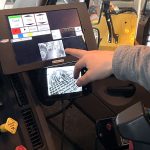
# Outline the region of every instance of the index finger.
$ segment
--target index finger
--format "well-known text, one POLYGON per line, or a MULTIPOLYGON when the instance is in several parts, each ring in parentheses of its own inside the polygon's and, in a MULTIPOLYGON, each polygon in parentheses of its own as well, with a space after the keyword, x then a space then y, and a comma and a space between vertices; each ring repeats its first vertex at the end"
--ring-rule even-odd
POLYGON ((76 57, 79 58, 80 58, 84 55, 86 54, 84 53, 88 52, 86 50, 78 49, 70 48, 69 48, 65 49, 65 51, 66 53, 76 57))

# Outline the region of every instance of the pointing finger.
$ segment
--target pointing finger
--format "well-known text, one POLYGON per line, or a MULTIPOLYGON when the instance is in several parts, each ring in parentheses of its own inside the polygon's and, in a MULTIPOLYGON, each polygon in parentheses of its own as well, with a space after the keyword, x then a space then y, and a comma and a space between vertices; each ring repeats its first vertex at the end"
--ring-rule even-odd
POLYGON ((80 58, 84 55, 85 55, 87 51, 86 50, 76 49, 70 48, 69 48, 65 49, 65 51, 66 53, 76 57, 79 58, 80 58))

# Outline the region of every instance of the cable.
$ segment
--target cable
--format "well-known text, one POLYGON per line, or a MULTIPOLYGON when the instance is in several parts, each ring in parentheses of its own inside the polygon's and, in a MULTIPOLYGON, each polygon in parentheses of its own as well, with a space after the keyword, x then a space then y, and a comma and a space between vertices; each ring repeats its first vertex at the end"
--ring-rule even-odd
POLYGON ((48 120, 57 116, 65 111, 70 107, 72 106, 70 105, 73 105, 75 100, 81 97, 82 97, 84 96, 79 96, 79 97, 68 99, 68 101, 70 101, 68 105, 64 106, 63 104, 63 106, 59 111, 55 112, 47 117, 45 118, 48 120))
POLYGON ((80 110, 89 120, 95 124, 96 122, 96 120, 88 113, 77 103, 74 102, 74 106, 80 110))
POLYGON ((62 108, 58 111, 52 114, 47 117, 46 118, 46 119, 50 119, 56 117, 57 116, 69 108, 73 103, 74 102, 70 102, 68 105, 62 108))
MULTIPOLYGON (((69 137, 64 134, 64 136, 65 140, 71 144, 72 146, 73 144, 73 148, 76 150, 82 150, 84 149, 80 147, 82 146, 80 146, 69 138, 69 137)), ((47 120, 47 121, 49 124, 48 123, 49 127, 50 127, 57 131, 57 132, 60 136, 62 134, 60 128, 59 130, 58 126, 55 125, 51 120, 47 120)))

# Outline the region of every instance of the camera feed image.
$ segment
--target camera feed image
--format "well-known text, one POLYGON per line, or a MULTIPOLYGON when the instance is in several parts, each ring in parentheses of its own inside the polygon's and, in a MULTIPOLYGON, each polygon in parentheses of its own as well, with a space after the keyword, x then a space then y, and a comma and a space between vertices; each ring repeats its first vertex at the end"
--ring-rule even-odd
POLYGON ((53 41, 44 43, 40 43, 38 44, 40 52, 41 58, 43 60, 48 60, 58 58, 64 57, 66 56, 63 45, 62 40, 57 40, 59 41, 53 41))
POLYGON ((73 93, 82 91, 82 87, 78 87, 76 84, 77 79, 74 79, 73 74, 74 70, 74 66, 66 66, 64 67, 48 68, 47 69, 47 78, 48 94, 49 96, 62 94, 73 93))

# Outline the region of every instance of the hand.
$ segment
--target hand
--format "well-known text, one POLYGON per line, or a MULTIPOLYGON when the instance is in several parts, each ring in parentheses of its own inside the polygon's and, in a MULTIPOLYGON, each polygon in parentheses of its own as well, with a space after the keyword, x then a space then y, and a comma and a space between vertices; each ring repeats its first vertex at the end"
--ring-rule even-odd
POLYGON ((75 79, 77 79, 82 68, 85 67, 89 70, 83 75, 83 76, 78 79, 76 84, 79 86, 82 86, 87 84, 95 80, 103 79, 111 75, 112 73, 112 60, 114 52, 112 51, 105 51, 99 50, 87 51, 79 49, 66 48, 65 51, 66 53, 76 57, 79 58, 79 59, 75 65, 74 76, 75 79))

